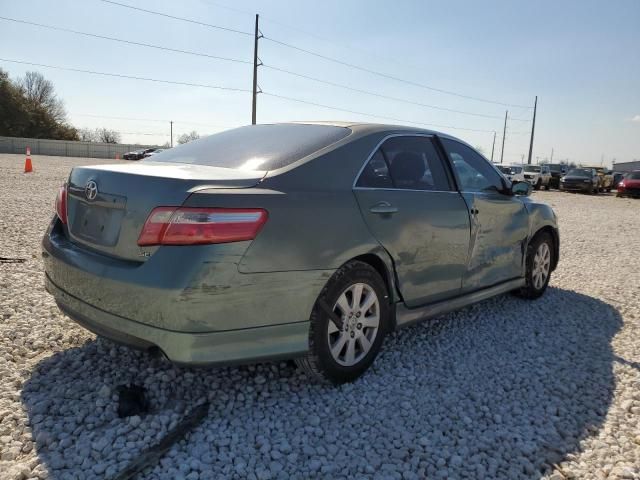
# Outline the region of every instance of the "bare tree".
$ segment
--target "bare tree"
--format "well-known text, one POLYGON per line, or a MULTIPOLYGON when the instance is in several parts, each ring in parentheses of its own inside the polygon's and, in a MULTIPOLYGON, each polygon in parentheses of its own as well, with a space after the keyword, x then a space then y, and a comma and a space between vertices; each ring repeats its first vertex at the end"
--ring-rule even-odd
POLYGON ((96 141, 106 143, 119 143, 121 139, 120 133, 116 131, 105 128, 97 128, 95 131, 96 141))
POLYGON ((183 134, 178 137, 177 142, 179 144, 184 144, 189 142, 195 140, 199 139, 200 137, 199 133, 195 131, 191 131, 191 132, 187 134, 183 134))
POLYGON ((27 72, 24 78, 19 80, 18 83, 28 103, 35 107, 39 107, 51 115, 54 120, 58 122, 66 122, 66 114, 63 102, 57 96, 54 89, 53 83, 45 78, 40 72, 27 72))
POLYGON ((96 142, 97 140, 97 134, 95 130, 92 130, 88 128, 83 128, 78 130, 78 134, 80 139, 80 141, 91 142, 96 142))

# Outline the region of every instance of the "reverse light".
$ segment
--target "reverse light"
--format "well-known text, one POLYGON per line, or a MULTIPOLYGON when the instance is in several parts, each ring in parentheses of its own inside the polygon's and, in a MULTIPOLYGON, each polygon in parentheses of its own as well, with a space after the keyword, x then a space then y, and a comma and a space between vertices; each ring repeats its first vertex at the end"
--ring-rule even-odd
POLYGON ((625 188, 625 185, 623 181, 621 181, 620 183, 619 181, 617 188, 625 188))
POLYGON ((226 208, 168 207, 157 207, 150 214, 145 223, 138 239, 138 245, 142 246, 159 245, 186 245, 228 243, 254 239, 268 218, 268 212, 262 209, 226 208))
POLYGON ((60 187, 56 198, 55 207, 57 216, 61 220, 63 224, 67 224, 67 187, 66 183, 60 187))

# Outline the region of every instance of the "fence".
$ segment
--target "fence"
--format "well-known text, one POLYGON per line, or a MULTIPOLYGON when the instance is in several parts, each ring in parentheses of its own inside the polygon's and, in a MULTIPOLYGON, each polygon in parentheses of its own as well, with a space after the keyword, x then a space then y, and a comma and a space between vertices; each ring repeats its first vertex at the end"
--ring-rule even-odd
POLYGON ((120 157, 125 153, 134 150, 148 148, 160 148, 155 145, 119 144, 56 140, 10 137, 0 137, 0 153, 9 153, 24 154, 28 145, 30 147, 32 155, 44 155, 78 157, 99 158, 107 158, 114 159, 118 154, 120 157))

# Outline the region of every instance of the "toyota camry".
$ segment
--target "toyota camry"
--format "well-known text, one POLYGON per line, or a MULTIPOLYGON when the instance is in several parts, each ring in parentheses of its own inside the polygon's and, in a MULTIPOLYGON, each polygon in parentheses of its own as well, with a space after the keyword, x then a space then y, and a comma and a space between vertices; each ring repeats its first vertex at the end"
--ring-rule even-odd
POLYGON ((117 342, 157 353, 177 364, 210 365, 292 358, 311 376, 334 383, 353 381, 371 365, 390 331, 509 291, 530 300, 542 295, 558 262, 559 238, 556 217, 551 208, 528 197, 532 187, 527 182, 509 182, 489 161, 465 143, 449 135, 425 130, 390 125, 310 122, 248 126, 226 131, 162 152, 134 164, 120 164, 74 168, 57 195, 55 215, 42 241, 47 288, 66 315, 87 329, 117 342))

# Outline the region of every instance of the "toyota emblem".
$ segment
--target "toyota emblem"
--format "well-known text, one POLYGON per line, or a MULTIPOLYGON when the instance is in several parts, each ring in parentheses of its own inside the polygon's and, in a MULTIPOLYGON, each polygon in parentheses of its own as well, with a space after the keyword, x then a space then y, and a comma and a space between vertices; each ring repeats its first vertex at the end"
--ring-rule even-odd
POLYGON ((86 185, 85 188, 85 195, 87 199, 91 201, 95 199, 98 193, 97 183, 93 180, 89 180, 86 185))

